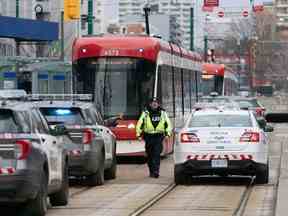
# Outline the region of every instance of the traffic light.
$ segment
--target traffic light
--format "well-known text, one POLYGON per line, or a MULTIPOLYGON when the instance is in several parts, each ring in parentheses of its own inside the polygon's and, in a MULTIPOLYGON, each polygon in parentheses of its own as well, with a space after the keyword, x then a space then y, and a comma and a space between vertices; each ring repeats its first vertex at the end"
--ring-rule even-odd
POLYGON ((70 20, 80 19, 80 0, 64 0, 64 21, 72 21, 70 20))

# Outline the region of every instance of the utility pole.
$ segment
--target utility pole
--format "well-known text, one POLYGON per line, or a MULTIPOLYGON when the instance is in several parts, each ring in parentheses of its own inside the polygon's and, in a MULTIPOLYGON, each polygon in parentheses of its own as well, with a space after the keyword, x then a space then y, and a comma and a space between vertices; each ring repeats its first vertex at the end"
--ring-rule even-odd
POLYGON ((64 11, 61 11, 61 54, 60 58, 63 62, 64 60, 64 11))
POLYGON ((208 60, 208 37, 205 33, 204 38, 204 61, 207 62, 208 60))
MULTIPOLYGON (((16 41, 16 56, 19 56, 20 54, 20 43, 17 39, 16 41)), ((19 18, 19 0, 16 0, 16 18, 19 18)))
POLYGON ((190 9, 190 50, 193 51, 194 49, 194 9, 192 6, 190 9))
POLYGON ((88 0, 88 18, 87 16, 88 24, 88 35, 92 35, 93 33, 93 17, 94 19, 93 14, 93 0, 88 0))
POLYGON ((241 40, 240 37, 237 41, 238 51, 238 60, 239 58, 238 66, 238 70, 237 68, 238 74, 238 90, 240 90, 241 76, 240 69, 241 71, 241 40))
POLYGON ((149 37, 150 33, 149 18, 149 14, 151 9, 149 4, 146 4, 144 8, 143 8, 145 16, 145 23, 146 29, 146 33, 149 37))

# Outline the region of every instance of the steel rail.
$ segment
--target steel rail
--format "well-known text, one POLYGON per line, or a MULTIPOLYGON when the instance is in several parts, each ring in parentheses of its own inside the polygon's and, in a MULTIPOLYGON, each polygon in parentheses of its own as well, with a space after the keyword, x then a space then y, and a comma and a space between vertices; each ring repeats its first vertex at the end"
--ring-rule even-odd
POLYGON ((172 191, 176 188, 176 184, 174 183, 172 183, 169 185, 159 193, 151 199, 138 208, 130 214, 128 215, 133 216, 138 216, 145 212, 145 211, 149 209, 160 200, 163 198, 172 191))

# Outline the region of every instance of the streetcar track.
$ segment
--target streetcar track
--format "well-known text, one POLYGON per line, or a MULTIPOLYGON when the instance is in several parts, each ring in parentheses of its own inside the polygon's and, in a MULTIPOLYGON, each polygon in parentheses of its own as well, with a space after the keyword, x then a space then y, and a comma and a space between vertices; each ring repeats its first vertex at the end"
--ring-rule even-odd
POLYGON ((254 187, 255 176, 254 175, 251 179, 250 183, 246 186, 246 188, 242 194, 240 198, 240 201, 237 207, 233 213, 232 216, 242 216, 244 213, 249 200, 251 194, 254 187))
POLYGON ((72 198, 83 193, 84 193, 89 190, 95 188, 93 187, 83 187, 85 188, 78 190, 80 191, 76 191, 72 193, 71 193, 69 197, 72 198))
POLYGON ((276 215, 277 206, 278 192, 280 179, 281 171, 281 166, 283 154, 283 143, 285 140, 284 138, 281 143, 280 149, 280 153, 279 162, 277 169, 276 182, 277 183, 273 184, 274 190, 274 196, 273 211, 273 215, 276 215))
POLYGON ((174 190, 176 188, 176 184, 174 183, 172 183, 169 185, 163 190, 151 199, 138 208, 129 215, 132 216, 138 216, 145 212, 145 211, 149 209, 155 204, 166 196, 167 196, 167 194, 174 190))

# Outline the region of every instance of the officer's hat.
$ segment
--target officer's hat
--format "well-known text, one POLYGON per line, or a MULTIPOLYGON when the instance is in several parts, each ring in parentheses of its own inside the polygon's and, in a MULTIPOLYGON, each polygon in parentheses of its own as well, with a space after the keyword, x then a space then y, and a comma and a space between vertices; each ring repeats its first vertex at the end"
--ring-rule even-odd
POLYGON ((149 103, 156 102, 159 104, 160 104, 160 102, 157 97, 154 97, 150 99, 149 102, 149 103))

